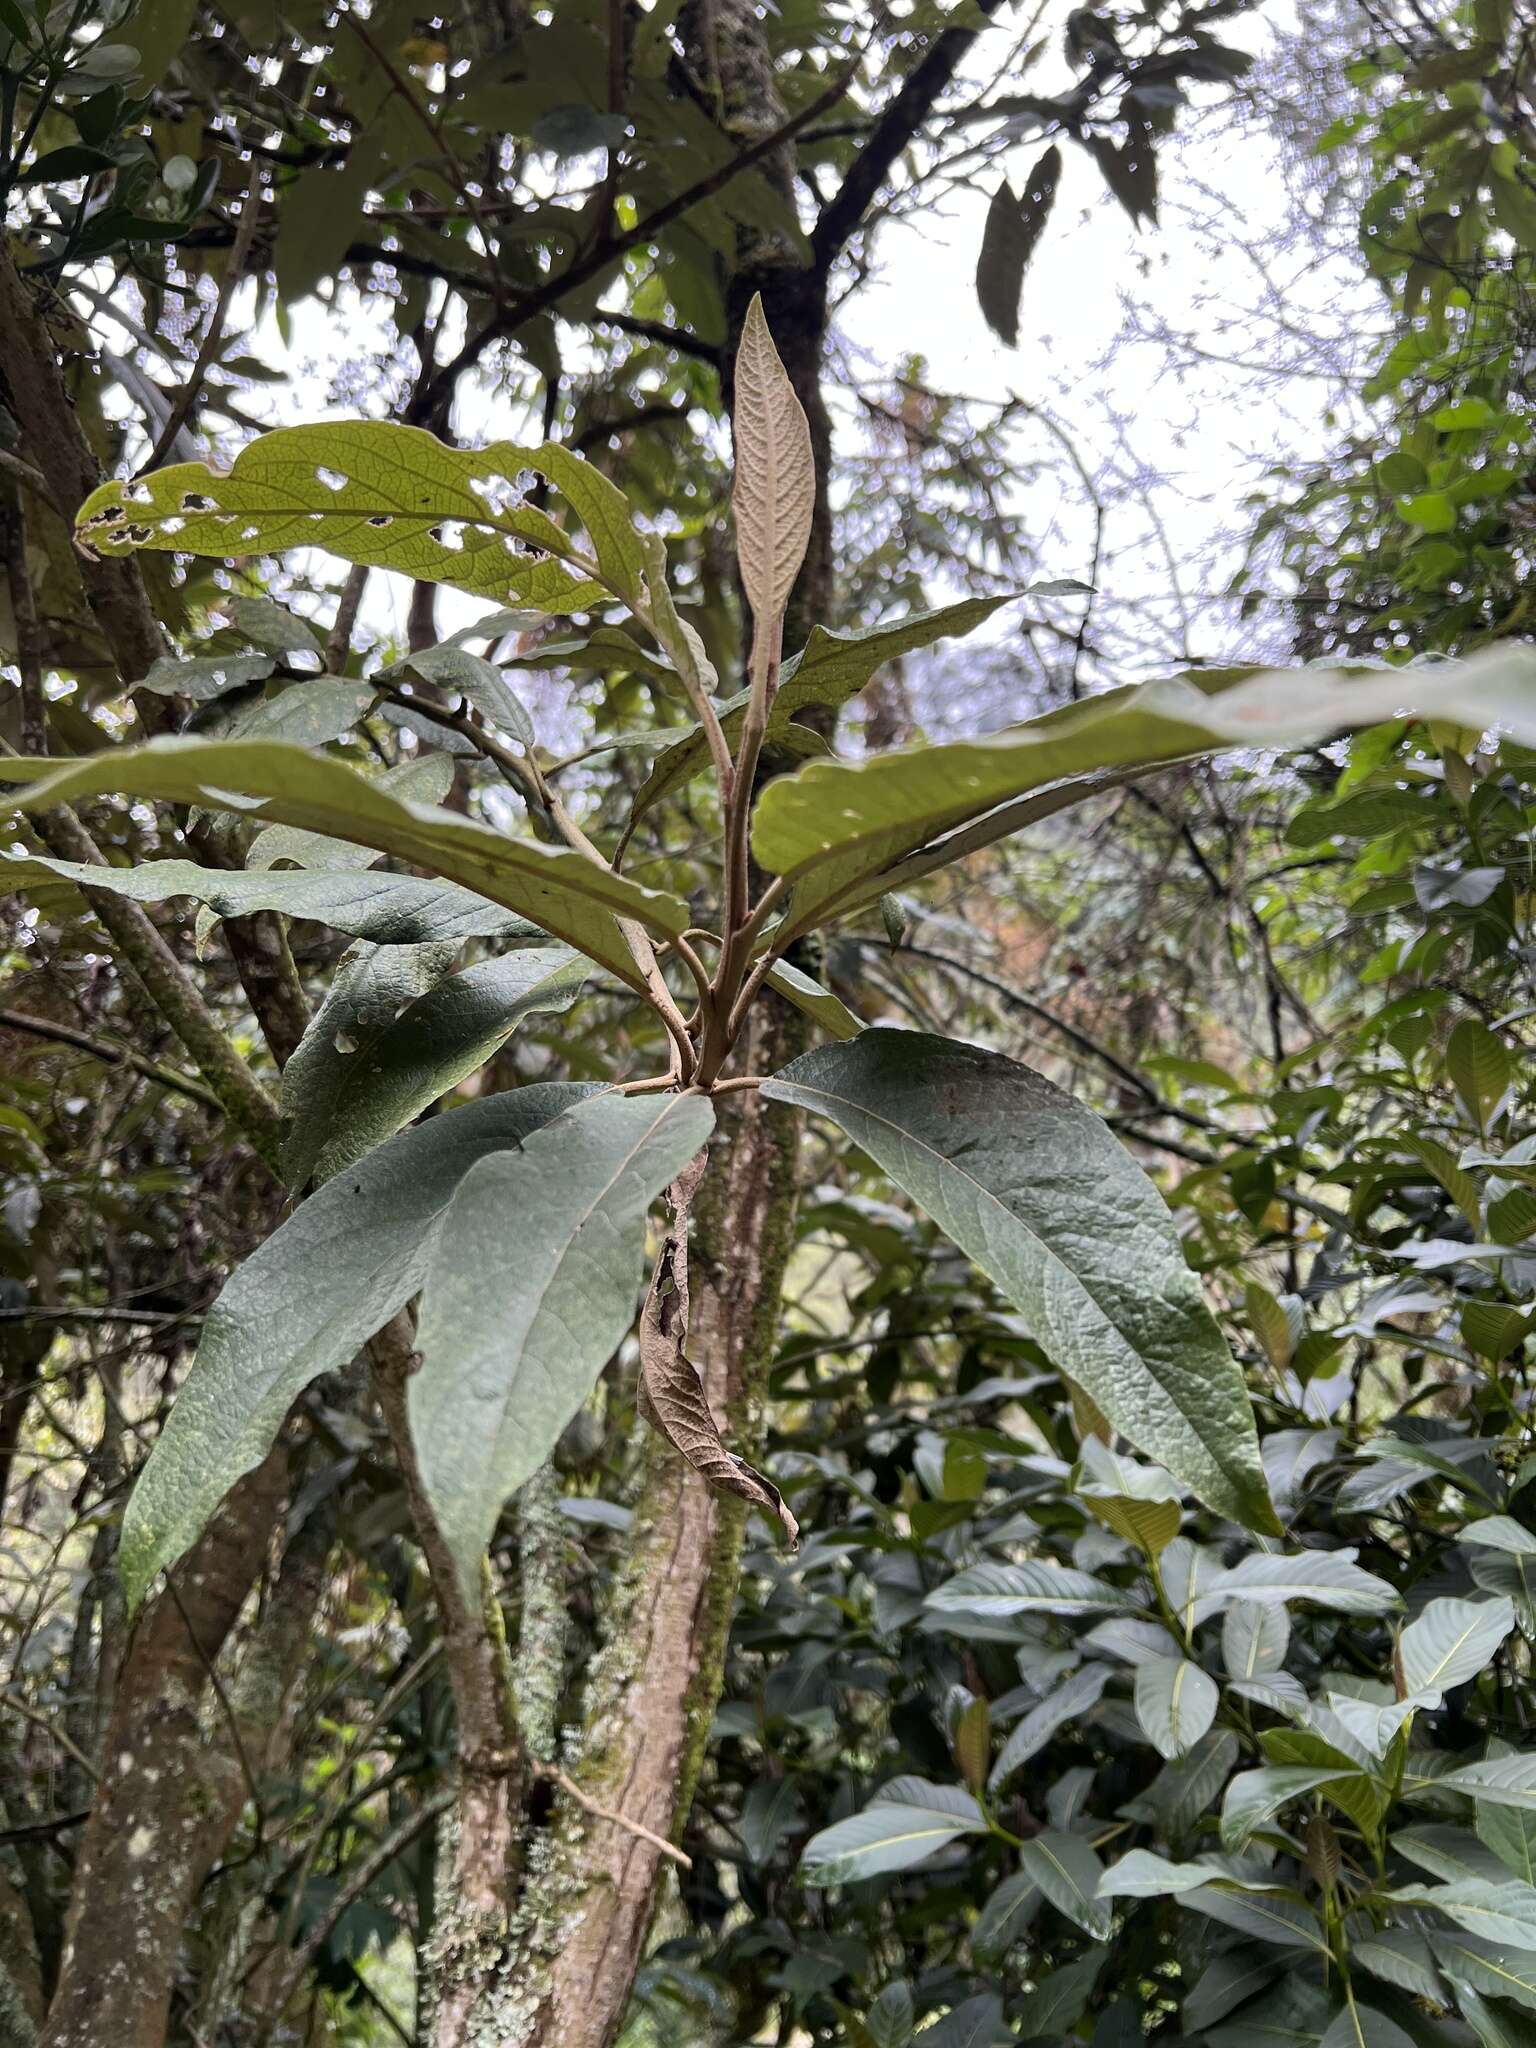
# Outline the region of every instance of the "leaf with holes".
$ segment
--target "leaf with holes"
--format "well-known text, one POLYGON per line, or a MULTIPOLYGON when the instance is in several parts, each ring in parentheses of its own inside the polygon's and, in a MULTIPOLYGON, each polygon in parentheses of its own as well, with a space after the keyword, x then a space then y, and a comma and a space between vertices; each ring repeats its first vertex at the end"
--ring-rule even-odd
POLYGON ((226 473, 195 463, 177 464, 133 482, 111 481, 90 494, 77 517, 77 539, 94 553, 123 554, 138 549, 171 550, 221 559, 314 546, 346 560, 556 614, 590 609, 612 592, 632 603, 644 568, 644 554, 621 493, 568 449, 495 443, 479 450, 451 448, 423 429, 379 421, 343 421, 274 429, 248 443, 226 473), (588 548, 530 501, 525 482, 528 472, 544 474, 572 507, 588 535, 588 548))

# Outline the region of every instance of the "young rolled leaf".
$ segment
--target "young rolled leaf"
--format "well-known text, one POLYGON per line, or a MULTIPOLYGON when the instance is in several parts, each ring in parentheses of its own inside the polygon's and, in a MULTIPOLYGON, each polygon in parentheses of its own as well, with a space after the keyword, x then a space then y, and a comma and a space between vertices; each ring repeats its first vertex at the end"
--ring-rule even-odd
POLYGON ((710 1104, 702 1095, 625 1096, 609 1092, 581 1103, 510 1150, 483 1159, 463 1177, 425 1273, 417 1342, 423 1363, 408 1384, 409 1417, 422 1479, 468 1593, 478 1598, 481 1562, 504 1502, 544 1461, 635 1319, 649 1206, 704 1146, 714 1123, 710 1104))
POLYGON ((681 898, 639 886, 575 852, 509 836, 454 813, 402 800, 338 760, 282 743, 169 739, 107 752, 71 763, 0 758, 0 781, 27 784, 10 798, 19 809, 35 810, 87 796, 118 792, 229 810, 232 796, 254 799, 240 814, 299 826, 367 845, 462 884, 574 946, 639 991, 646 986, 616 921, 624 916, 659 936, 674 937, 687 928, 691 913, 681 898))
POLYGON ((734 369, 735 478, 732 507, 743 587, 759 630, 767 630, 781 618, 809 542, 815 502, 814 460, 808 422, 769 331, 760 296, 754 294, 744 322, 734 369))
POLYGON ((112 480, 90 495, 77 516, 77 539, 96 553, 122 554, 138 549, 170 550, 220 558, 314 546, 345 559, 554 614, 586 610, 611 591, 630 600, 638 591, 645 559, 622 493, 569 449, 496 443, 481 449, 451 448, 423 429, 376 421, 344 421, 279 428, 250 441, 226 473, 195 463, 178 464, 132 482, 112 480), (543 473, 574 509, 591 540, 587 550, 527 498, 528 471, 543 473))
POLYGON ((193 1366, 128 1502, 119 1563, 130 1606, 136 1606, 155 1573, 184 1554, 231 1485, 266 1455, 295 1397, 318 1376, 346 1365, 365 1342, 421 1288, 445 1216, 464 1177, 485 1158, 516 1147, 591 1092, 584 1084, 541 1084, 490 1097, 404 1132, 308 1197, 231 1279, 210 1311, 193 1366))
POLYGON ((314 922, 379 946, 410 946, 487 936, 518 943, 543 936, 541 927, 454 883, 386 873, 207 869, 182 860, 151 861, 129 868, 108 868, 0 851, 0 880, 5 886, 65 882, 79 888, 102 889, 144 904, 188 897, 227 918, 267 910, 314 922))
POLYGON ((1201 1295, 1162 1198, 1101 1120, 1033 1072, 999 1055, 924 1034, 875 1029, 844 1045, 813 1050, 764 1085, 764 1095, 824 1114, 848 1134, 992 1279, 1028 1320, 1032 1334, 1059 1369, 1086 1390, 1115 1428, 1216 1510, 1258 1530, 1277 1534, 1243 1377, 1201 1295))
MULTIPOLYGON (((1536 649, 1505 642, 1465 662, 1395 670, 1231 670, 1190 675, 1110 691, 983 738, 902 750, 855 761, 813 761, 770 784, 757 803, 752 849, 765 869, 797 880, 795 903, 781 935, 785 940, 899 886, 902 860, 938 843, 931 866, 1016 828, 1021 820, 1003 808, 1059 782, 1082 778, 1088 791, 1098 778, 1241 746, 1258 748, 1312 743, 1348 729, 1375 724, 1408 709, 1475 728, 1506 724, 1522 742, 1536 742, 1536 649), (996 812, 975 834, 959 830, 996 812)), ((1050 800, 1057 807, 1070 793, 1058 791, 1050 800)))

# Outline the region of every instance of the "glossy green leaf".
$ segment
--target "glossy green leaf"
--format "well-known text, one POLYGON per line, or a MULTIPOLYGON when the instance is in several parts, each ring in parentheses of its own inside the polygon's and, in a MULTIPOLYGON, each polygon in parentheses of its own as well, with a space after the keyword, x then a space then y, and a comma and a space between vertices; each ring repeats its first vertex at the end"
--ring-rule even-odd
POLYGON ((456 975, 429 968, 420 986, 402 983, 393 963, 411 949, 384 948, 354 965, 368 992, 361 1003, 351 978, 338 974, 301 1045, 284 1070, 282 1101, 292 1120, 283 1166, 292 1186, 314 1175, 323 1180, 384 1140, 485 1062, 528 1015, 568 1009, 592 971, 590 963, 566 947, 543 947, 477 963, 456 975))
POLYGON ((1398 1649, 1404 1685, 1409 1694, 1443 1693, 1482 1672, 1514 1625, 1514 1608, 1508 1599, 1472 1601, 1441 1597, 1428 1602, 1420 1615, 1402 1630, 1398 1649))
POLYGON ((966 1569, 927 1595, 926 1607, 938 1613, 958 1612, 1003 1617, 1025 1612, 1070 1614, 1129 1610, 1139 1605, 1134 1597, 1095 1575, 1058 1566, 1048 1561, 1031 1561, 1017 1565, 982 1564, 966 1569))
POLYGON ((1099 1119, 1031 1071, 1001 1056, 923 1034, 880 1029, 804 1056, 763 1086, 765 1095, 827 1115, 929 1213, 1029 1319, 1032 1333, 1061 1371, 1089 1394, 1116 1429, 1219 1511, 1259 1529, 1279 1530, 1265 1485, 1245 1385, 1191 1273, 1161 1196, 1099 1119))
POLYGON ((1317 1918, 1304 1904, 1282 1897, 1256 1896, 1214 1886, 1180 1893, 1177 1900, 1181 1906, 1199 1912, 1236 1931, 1280 1947, 1310 1949, 1323 1954, 1328 1953, 1317 1918))
POLYGON ((1020 1869, 1036 1884, 1047 1900, 1093 1939, 1102 1941, 1109 1935, 1113 1907, 1098 1893, 1104 1867, 1084 1837, 1048 1827, 1026 1840, 1019 1849, 1020 1869))
POLYGON ((845 1040, 856 1036, 866 1028, 863 1022, 837 995, 788 961, 775 963, 767 977, 768 985, 835 1039, 845 1040))
POLYGON ((1264 1603, 1299 1601, 1322 1606, 1337 1612, 1363 1614, 1386 1612, 1400 1603, 1398 1594, 1387 1584, 1353 1564, 1352 1554, 1311 1550, 1285 1555, 1253 1552, 1225 1573, 1212 1590, 1224 1597, 1264 1603))
POLYGON ((860 1813, 819 1832, 805 1845, 800 1868, 801 1879, 807 1886, 823 1887, 858 1882, 873 1876, 905 1869, 926 1859, 964 1834, 987 1833, 987 1823, 973 1797, 955 1787, 937 1785, 910 1775, 889 1782, 872 1803, 860 1813))
POLYGON ((1360 2002, 1351 1994, 1322 2037, 1321 2048, 1417 2048, 1413 2037, 1375 2008, 1360 2002))
POLYGON ((1169 1759, 1184 1756, 1212 1725, 1219 1701, 1218 1689, 1209 1676, 1198 1666, 1186 1659, 1167 1657, 1148 1660, 1136 1668, 1134 1687, 1135 1708, 1141 1727, 1160 1754, 1169 1759))
POLYGON ((1498 1758, 1461 1767, 1438 1776, 1435 1782, 1441 1788, 1463 1792, 1480 1803, 1511 1806, 1524 1811, 1536 1812, 1536 1753, 1498 1758))
POLYGON ((1096 778, 1234 747, 1291 746, 1392 718, 1407 709, 1474 728, 1506 722, 1523 742, 1536 741, 1536 652, 1505 644, 1464 663, 1392 671, 1250 670, 1198 673, 1104 693, 987 737, 845 761, 815 761, 769 785, 757 804, 753 848, 762 866, 799 884, 785 934, 798 933, 899 885, 895 872, 903 859, 953 833, 958 843, 944 857, 986 842, 1026 820, 1001 809, 1067 778, 1096 778), (959 829, 996 810, 986 833, 972 838, 959 829))
POLYGON ((1323 1785, 1340 1773, 1326 1766, 1268 1765, 1235 1776, 1226 1787, 1221 1816, 1221 1838, 1223 1847, 1234 1852, 1243 1848, 1255 1832, 1292 1800, 1323 1785))
POLYGON ((1441 1911, 1465 1930, 1495 1944, 1536 1950, 1536 1888, 1511 1878, 1499 1883, 1468 1877, 1438 1886, 1398 1887, 1388 1894, 1395 1903, 1441 1911))
POLYGON ((681 898, 643 888, 571 851, 508 836, 451 812, 403 801, 337 760, 279 743, 175 739, 107 752, 78 762, 0 760, 0 780, 29 784, 11 799, 26 810, 114 791, 229 810, 233 794, 255 800, 239 806, 241 814, 294 825, 366 844, 475 890, 607 966, 632 988, 644 985, 616 921, 627 917, 660 936, 676 937, 692 920, 681 898))
POLYGON ((1224 1666, 1230 1678, 1248 1682, 1282 1670, 1290 1636, 1290 1623, 1285 1607, 1281 1604, 1239 1600, 1228 1607, 1223 1619, 1222 1644, 1224 1666))
POLYGON ((1509 1055, 1502 1040, 1476 1019, 1464 1018, 1452 1031, 1445 1053, 1446 1071, 1466 1111, 1481 1135, 1487 1135, 1509 1090, 1512 1076, 1509 1055))
POLYGON ((443 1221, 463 1180, 483 1159, 519 1146, 590 1092, 574 1084, 543 1084, 496 1095, 402 1133, 310 1196, 230 1279, 209 1314, 196 1358, 128 1503, 119 1563, 130 1603, 136 1605, 156 1572, 182 1556, 232 1483, 265 1457, 295 1397, 320 1374, 339 1369, 423 1284, 443 1221))
POLYGON ((995 1793, 1030 1759, 1043 1749, 1060 1727, 1075 1723, 1099 1701, 1111 1674, 1110 1666, 1091 1662, 1069 1676, 1025 1714, 1010 1732, 988 1778, 988 1789, 995 1793))
POLYGON ((1516 1948, 1498 1945, 1466 1932, 1445 1932, 1435 1928, 1428 1937, 1438 1963, 1453 1983, 1468 1985, 1482 1994, 1510 1999, 1527 2010, 1536 2011, 1536 1950, 1523 1946, 1516 1948))

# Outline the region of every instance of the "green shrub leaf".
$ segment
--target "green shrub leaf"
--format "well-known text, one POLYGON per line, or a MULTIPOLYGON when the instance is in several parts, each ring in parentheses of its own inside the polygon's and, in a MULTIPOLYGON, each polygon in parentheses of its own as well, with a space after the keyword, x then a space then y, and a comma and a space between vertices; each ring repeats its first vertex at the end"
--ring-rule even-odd
POLYGON ((1257 1529, 1279 1532, 1265 1483, 1246 1388, 1186 1262, 1163 1200, 1101 1120, 1028 1069, 995 1054, 923 1034, 882 1029, 805 1055, 764 1086, 765 1095, 826 1114, 924 1208, 1029 1319, 1033 1334, 1060 1370, 1087 1392, 1116 1429, 1219 1511, 1257 1529))

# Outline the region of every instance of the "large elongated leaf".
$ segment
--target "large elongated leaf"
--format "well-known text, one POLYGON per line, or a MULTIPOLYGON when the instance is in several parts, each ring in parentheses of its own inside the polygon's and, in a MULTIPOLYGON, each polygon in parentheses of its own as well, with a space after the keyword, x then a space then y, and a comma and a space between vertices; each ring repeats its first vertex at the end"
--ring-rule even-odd
POLYGON ((1213 1584, 1212 1593, 1258 1603, 1304 1601, 1340 1612, 1362 1614, 1384 1612, 1401 1603, 1394 1588, 1355 1565, 1351 1556, 1335 1552, 1305 1551, 1289 1555, 1254 1553, 1244 1558, 1213 1584))
POLYGON ((1223 1620, 1222 1639, 1223 1661, 1229 1677, 1241 1681, 1251 1681, 1281 1671, 1290 1639, 1289 1617, 1283 1605, 1240 1600, 1228 1608, 1223 1620))
POLYGON ((1420 1616, 1403 1630, 1398 1646, 1404 1685, 1409 1694, 1445 1692, 1482 1672, 1514 1625, 1514 1606, 1508 1598, 1476 1601, 1442 1598, 1429 1601, 1420 1616))
MULTIPOLYGON (((291 1184, 300 1184, 312 1173, 324 1179, 387 1138, 487 1060, 527 1015, 567 1009, 592 971, 589 962, 562 946, 530 949, 478 963, 455 975, 435 974, 400 1000, 373 1003, 345 1036, 333 1003, 336 983, 283 1075, 283 1103, 294 1119, 283 1165, 291 1184)), ((385 966, 405 949, 391 948, 375 953, 373 964, 385 966)))
POLYGON ((998 1055, 924 1034, 875 1029, 848 1043, 812 1051, 763 1086, 766 1096, 818 1111, 836 1123, 927 1211, 1019 1308, 1057 1367, 1092 1397, 1112 1425, 1218 1511, 1258 1529, 1276 1531, 1244 1382, 1191 1273, 1162 1199, 1102 1121, 1032 1071, 998 1055))
POLYGON ((155 1572, 184 1553, 231 1484, 264 1457, 296 1396, 316 1377, 340 1367, 421 1287, 444 1216, 465 1176, 486 1157, 517 1147, 591 1091, 577 1084, 542 1084, 491 1097, 403 1133, 310 1196, 230 1280, 209 1314, 194 1364, 128 1504, 119 1560, 130 1603, 136 1604, 155 1572))
POLYGON ((164 739, 71 762, 0 759, 0 780, 29 784, 11 799, 22 809, 38 809, 112 791, 229 810, 233 795, 255 799, 240 812, 368 844, 466 886, 572 944, 637 989, 645 986, 616 921, 623 916, 662 936, 676 937, 691 919, 682 899, 641 887, 576 853, 509 836, 448 811, 404 801, 337 760, 282 743, 164 739))
MULTIPOLYGON (((828 750, 808 726, 796 723, 796 714, 809 709, 838 710, 851 701, 885 663, 950 636, 969 633, 1011 597, 972 598, 864 631, 836 632, 816 625, 803 649, 784 664, 766 729, 766 746, 822 754, 828 750)), ((631 816, 635 821, 661 799, 708 767, 709 749, 701 728, 696 726, 659 756, 635 798, 631 816)), ((739 737, 750 693, 744 690, 718 706, 721 725, 733 749, 739 737)))
POLYGON ((140 902, 159 902, 188 896, 224 917, 236 917, 267 909, 329 926, 333 930, 383 946, 409 946, 476 937, 531 939, 542 935, 539 927, 457 884, 399 875, 349 872, 214 870, 181 860, 150 861, 130 868, 103 868, 40 856, 0 853, 0 878, 7 886, 58 882, 104 890, 140 902))
POLYGON ((1480 1803, 1511 1806, 1524 1811, 1536 1812, 1536 1753, 1494 1759, 1460 1768, 1437 1776, 1436 1786, 1466 1793, 1480 1803))
POLYGON ((1096 1940, 1105 1940, 1110 1930, 1113 1907, 1098 1892, 1104 1869, 1094 1851, 1081 1836, 1047 1828, 1024 1842, 1019 1852, 1021 1868, 1055 1907, 1096 1940))
MULTIPOLYGON (((1266 747, 1310 743, 1345 729, 1379 723, 1407 709, 1474 728, 1507 723, 1524 742, 1536 741, 1536 652, 1507 643, 1463 663, 1392 671, 1246 670, 1191 674, 1105 693, 984 738, 898 751, 857 761, 814 761, 769 785, 758 802, 753 829, 753 850, 764 867, 798 882, 784 937, 809 929, 893 886, 890 871, 907 855, 1049 784, 1171 762, 1235 746, 1266 747)), ((997 832, 1013 829, 1013 820, 999 810, 997 832)), ((987 842, 970 834, 966 846, 987 842)))
POLYGON ((965 1834, 986 1833, 988 1824, 973 1797, 961 1790, 909 1776, 892 1780, 866 1810, 817 1833, 805 1846, 800 1868, 803 1883, 825 1888, 911 1867, 965 1834))
POLYGON ((422 1364, 409 1383, 409 1415, 422 1478, 468 1590, 477 1596, 483 1554, 504 1501, 541 1465, 636 1317, 648 1210, 654 1199, 706 1143, 714 1114, 703 1096, 627 1097, 610 1092, 576 1105, 512 1149, 481 1160, 463 1178, 427 1266, 418 1334, 422 1364))
POLYGON ((1431 1931, 1428 1937, 1435 1956, 1445 1973, 1456 1983, 1468 1985, 1480 1993, 1508 1998, 1528 2010, 1536 2011, 1536 1951, 1526 1947, 1513 1948, 1492 1943, 1470 1933, 1431 1931))
POLYGON ((1200 1667, 1186 1659, 1162 1656, 1139 1665, 1136 1669, 1134 1695, 1138 1720, 1151 1742, 1166 1759, 1184 1756, 1212 1725, 1219 1700, 1217 1685, 1200 1667))
POLYGON ((1024 1612, 1070 1614, 1132 1610, 1137 1605, 1135 1598, 1094 1575, 1042 1561, 1032 1560, 1019 1565, 983 1564, 968 1568, 927 1596, 926 1606, 937 1612, 961 1612, 1001 1618, 1024 1612))
POLYGON ((1069 1676, 1021 1719, 1012 1730, 988 1777, 988 1790, 996 1792, 1064 1726, 1088 1712, 1099 1701, 1111 1674, 1109 1665, 1092 1662, 1069 1676))
POLYGON ((227 473, 193 463, 175 465, 133 482, 104 483, 82 506, 76 528, 81 542, 98 553, 124 553, 145 547, 220 558, 315 546, 351 562, 393 569, 416 580, 449 584, 473 594, 557 613, 585 610, 606 594, 584 566, 589 558, 603 568, 603 582, 629 595, 643 556, 626 546, 627 511, 621 494, 568 450, 496 443, 481 449, 452 449, 421 429, 370 420, 279 428, 248 443, 227 473), (527 499, 527 471, 543 472, 574 507, 591 537, 590 556, 579 555, 577 541, 527 499))

